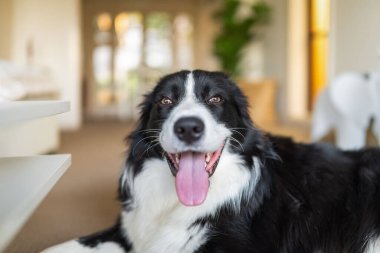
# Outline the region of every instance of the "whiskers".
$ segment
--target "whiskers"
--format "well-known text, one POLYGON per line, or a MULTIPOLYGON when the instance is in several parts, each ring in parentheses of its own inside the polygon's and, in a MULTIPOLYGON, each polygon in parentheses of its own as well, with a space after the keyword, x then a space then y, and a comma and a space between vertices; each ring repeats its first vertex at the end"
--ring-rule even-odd
POLYGON ((150 142, 149 145, 144 151, 141 155, 145 155, 143 154, 148 153, 149 150, 159 145, 160 144, 158 136, 157 138, 150 142))
POLYGON ((231 128, 228 130, 230 130, 235 133, 236 133, 242 137, 242 138, 246 138, 245 137, 241 132, 240 133, 238 129, 246 129, 244 128, 231 128))
MULTIPOLYGON (((137 131, 135 136, 140 138, 135 140, 135 144, 133 146, 131 154, 134 156, 136 155, 141 156, 147 154, 156 147, 160 145, 160 134, 163 129, 153 128, 145 129, 137 131)), ((240 150, 245 153, 244 144, 244 140, 246 137, 246 132, 250 130, 247 128, 229 128, 232 134, 227 138, 228 142, 235 150, 240 150)))
POLYGON ((140 130, 135 133, 144 133, 142 134, 147 133, 160 133, 161 129, 143 129, 145 130, 140 130))
MULTIPOLYGON (((243 153, 244 152, 244 148, 242 142, 240 142, 236 137, 235 139, 232 135, 228 137, 229 141, 229 144, 237 149, 241 149, 243 153)), ((245 138, 245 135, 241 132, 248 130, 247 128, 231 128, 228 130, 230 130, 238 135, 243 139, 245 138)))
POLYGON ((237 149, 241 149, 244 153, 244 149, 242 143, 240 142, 235 138, 231 136, 228 137, 229 141, 229 144, 237 149), (238 145, 233 144, 233 142, 237 144, 238 145))
POLYGON ((145 134, 146 136, 138 141, 134 146, 132 150, 132 155, 135 155, 136 150, 137 150, 139 145, 142 145, 147 146, 143 152, 139 155, 141 156, 148 152, 153 148, 160 144, 159 139, 160 134, 161 130, 159 129, 144 129, 146 130, 142 130, 135 132, 138 133, 145 134))

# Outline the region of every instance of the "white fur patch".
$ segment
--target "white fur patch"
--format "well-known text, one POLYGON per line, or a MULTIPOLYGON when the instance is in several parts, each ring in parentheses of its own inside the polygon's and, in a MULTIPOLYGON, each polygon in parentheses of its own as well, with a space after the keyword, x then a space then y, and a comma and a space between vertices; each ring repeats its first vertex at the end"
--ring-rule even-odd
POLYGON ((250 188, 250 181, 257 182, 258 178, 251 178, 260 176, 260 168, 255 168, 252 173, 242 164, 242 160, 239 155, 231 153, 227 146, 220 159, 219 164, 214 174, 210 179, 210 186, 207 198, 201 206, 187 207, 181 204, 177 197, 175 187, 175 179, 172 175, 166 161, 158 159, 151 159, 145 162, 143 169, 136 177, 130 189, 134 189, 133 195, 135 209, 129 212, 122 212, 122 222, 128 237, 133 244, 135 252, 140 253, 165 253, 169 252, 176 253, 192 253, 207 241, 207 228, 203 228, 199 226, 190 226, 198 219, 209 215, 214 216, 218 216, 218 209, 224 204, 229 203, 238 212, 239 207, 238 203, 242 198, 244 190, 248 187, 250 188))
POLYGON ((194 93, 195 84, 193 74, 189 73, 185 84, 186 92, 184 97, 177 106, 173 109, 168 118, 163 125, 160 135, 160 143, 164 150, 169 153, 178 153, 189 150, 189 146, 178 139, 174 132, 174 125, 181 117, 196 117, 202 120, 205 126, 205 131, 203 137, 196 143, 191 145, 191 151, 208 152, 215 152, 223 143, 227 137, 231 135, 231 131, 223 124, 217 122, 206 107, 197 100, 194 93))
POLYGON ((376 238, 372 240, 371 240, 367 247, 366 251, 364 252, 367 253, 380 253, 380 238, 376 238))
MULTIPOLYGON (((131 193, 135 191, 133 189, 132 187, 134 186, 133 181, 134 178, 133 173, 133 168, 128 166, 128 167, 123 170, 121 176, 121 180, 120 185, 121 189, 126 190, 128 189, 131 193)), ((125 206, 127 206, 130 208, 134 208, 133 203, 134 205, 133 198, 127 198, 121 203, 125 206)))
POLYGON ((93 247, 87 247, 74 240, 73 240, 66 242, 49 248, 41 252, 42 253, 125 253, 125 251, 117 244, 113 242, 100 243, 98 246, 91 248, 93 247))

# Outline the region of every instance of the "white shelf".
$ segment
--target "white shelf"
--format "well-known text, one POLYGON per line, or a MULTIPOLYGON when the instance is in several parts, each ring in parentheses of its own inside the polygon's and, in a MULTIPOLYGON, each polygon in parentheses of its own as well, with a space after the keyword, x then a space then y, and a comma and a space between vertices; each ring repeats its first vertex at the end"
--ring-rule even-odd
POLYGON ((19 230, 39 204, 71 164, 71 155, 44 155, 40 156, 23 157, 7 158, 0 158, 0 236, 0 251, 1 253, 13 237, 19 230))
POLYGON ((39 118, 53 115, 69 111, 70 105, 68 101, 52 100, 48 100, 44 101, 20 101, 0 102, 0 125, 19 122, 27 120, 39 118))

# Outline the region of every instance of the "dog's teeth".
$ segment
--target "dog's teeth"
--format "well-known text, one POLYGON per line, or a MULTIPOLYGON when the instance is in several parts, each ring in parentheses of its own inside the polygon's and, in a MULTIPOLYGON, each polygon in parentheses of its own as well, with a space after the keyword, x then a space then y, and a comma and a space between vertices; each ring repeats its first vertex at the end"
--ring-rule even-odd
POLYGON ((212 154, 208 153, 206 155, 206 163, 209 163, 211 159, 211 155, 212 154))
POLYGON ((180 158, 179 154, 176 154, 175 156, 175 160, 178 165, 180 160, 179 158, 180 158))

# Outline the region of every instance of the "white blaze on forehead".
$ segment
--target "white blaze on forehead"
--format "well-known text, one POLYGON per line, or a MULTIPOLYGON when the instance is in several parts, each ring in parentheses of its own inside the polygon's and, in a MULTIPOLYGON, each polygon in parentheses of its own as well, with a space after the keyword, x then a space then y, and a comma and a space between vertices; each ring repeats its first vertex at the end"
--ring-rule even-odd
POLYGON ((185 95, 185 100, 194 100, 196 99, 194 90, 195 84, 195 82, 194 77, 192 72, 190 72, 187 76, 187 78, 185 82, 185 86, 186 90, 185 95))

